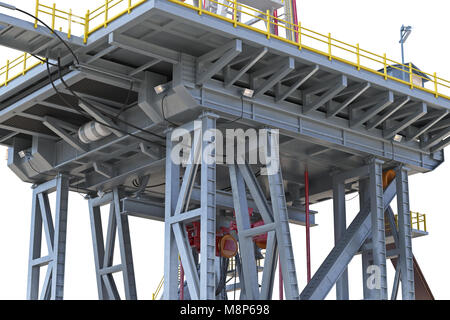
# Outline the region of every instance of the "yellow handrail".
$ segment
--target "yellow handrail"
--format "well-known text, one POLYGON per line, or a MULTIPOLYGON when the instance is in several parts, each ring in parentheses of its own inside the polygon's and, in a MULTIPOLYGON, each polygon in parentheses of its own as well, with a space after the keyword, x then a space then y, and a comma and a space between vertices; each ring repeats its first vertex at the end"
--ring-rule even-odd
MULTIPOLYGON (((330 34, 326 35, 304 27, 300 23, 296 24, 274 16, 270 11, 264 12, 234 0, 223 3, 213 0, 208 1, 226 10, 228 15, 223 16, 213 12, 208 8, 204 8, 203 1, 183 0, 166 0, 168 1, 193 10, 200 14, 205 14, 230 23, 235 27, 245 28, 264 35, 269 39, 273 38, 296 46, 300 50, 305 49, 327 57, 330 60, 336 60, 354 66, 358 71, 363 70, 382 76, 386 80, 393 80, 407 85, 412 89, 416 89, 431 93, 437 98, 442 97, 450 100, 450 81, 437 76, 437 74, 424 72, 415 68, 411 64, 405 65, 383 55, 376 54, 361 48, 359 44, 353 45, 334 38, 330 34), (400 71, 407 75, 406 80, 400 79, 389 74, 388 68, 400 71), (430 80, 430 88, 423 87, 414 83, 414 77, 423 80, 430 80), (245 18, 258 21, 251 25, 245 23, 245 18), (272 26, 279 30, 278 35, 272 32, 272 26), (241 22, 237 17, 241 15, 241 22), (285 34, 281 36, 283 29, 285 34)), ((36 8, 35 15, 42 19, 49 18, 53 29, 57 29, 66 32, 68 38, 78 31, 73 28, 77 26, 86 44, 90 35, 99 30, 106 27, 113 21, 125 14, 131 13, 136 8, 149 0, 104 0, 104 4, 81 15, 74 14, 72 10, 66 11, 56 8, 55 4, 50 5, 42 4, 40 0, 36 0, 36 8)), ((7 69, 5 80, 0 82, 0 88, 19 76, 10 72, 11 67, 7 65, 0 69, 7 69)), ((36 19, 35 28, 39 27, 36 19)), ((19 75, 25 73, 20 71, 19 75)))
MULTIPOLYGON (((426 214, 422 214, 417 212, 410 212, 410 219, 411 229, 419 231, 429 232, 427 230, 427 219, 426 214)), ((397 227, 398 225, 398 215, 395 215, 395 220, 397 227)), ((386 231, 388 231, 391 229, 387 226, 386 231)))
POLYGON ((157 287, 155 291, 152 295, 152 300, 157 300, 158 296, 160 293, 163 287, 164 283, 164 278, 163 276, 157 287))

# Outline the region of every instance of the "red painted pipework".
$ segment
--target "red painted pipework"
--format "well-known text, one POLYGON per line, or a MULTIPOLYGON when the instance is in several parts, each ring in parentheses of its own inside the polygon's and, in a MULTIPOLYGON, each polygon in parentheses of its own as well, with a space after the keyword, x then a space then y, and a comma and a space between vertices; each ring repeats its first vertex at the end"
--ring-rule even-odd
POLYGON ((308 283, 310 282, 311 278, 311 260, 310 239, 310 226, 309 205, 309 175, 308 170, 306 167, 304 176, 305 182, 305 213, 306 219, 305 217, 306 223, 306 247, 307 269, 307 279, 308 283))
POLYGON ((184 269, 181 263, 180 264, 180 300, 184 300, 184 269))
MULTIPOLYGON (((297 0, 292 0, 292 10, 293 18, 294 28, 297 32, 298 30, 298 19, 297 4, 297 0)), ((294 34, 296 35, 295 36, 296 42, 298 42, 299 37, 298 32, 294 34)))
POLYGON ((277 10, 274 10, 273 15, 275 19, 274 20, 274 33, 275 35, 279 35, 278 28, 278 19, 277 10))

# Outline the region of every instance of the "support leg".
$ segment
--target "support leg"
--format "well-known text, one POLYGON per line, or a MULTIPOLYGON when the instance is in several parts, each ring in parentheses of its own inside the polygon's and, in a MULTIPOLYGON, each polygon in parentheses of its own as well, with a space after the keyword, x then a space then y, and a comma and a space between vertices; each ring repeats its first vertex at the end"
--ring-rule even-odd
MULTIPOLYGON (((335 244, 337 244, 340 239, 347 229, 346 224, 346 218, 345 195, 345 185, 343 181, 334 181, 333 186, 333 195, 334 217, 334 222, 335 244)), ((336 284, 336 292, 337 300, 349 300, 348 270, 349 269, 345 269, 345 270, 339 279, 336 284)))
POLYGON ((98 294, 100 300, 120 300, 121 297, 112 274, 122 272, 124 284, 124 296, 126 300, 136 300, 137 297, 130 234, 128 220, 128 216, 121 214, 120 191, 116 188, 112 192, 107 194, 100 198, 94 198, 89 200, 91 226, 97 282, 98 294), (109 216, 105 242, 103 236, 102 221, 100 207, 109 205, 109 216), (115 265, 113 260, 115 248, 116 232, 118 236, 120 256, 120 263, 115 265))
POLYGON ((411 223, 409 200, 408 175, 408 169, 400 165, 396 170, 397 195, 398 217, 398 222, 399 254, 399 264, 396 268, 401 270, 400 274, 402 286, 402 296, 403 300, 415 300, 414 269, 412 246, 411 223))
POLYGON ((64 289, 65 253, 66 248, 67 216, 69 185, 67 177, 63 175, 58 175, 55 179, 34 188, 33 192, 32 215, 32 222, 30 236, 30 247, 27 298, 29 300, 36 300, 40 298, 44 300, 63 300, 64 289), (56 191, 56 202, 54 218, 54 224, 49 202, 49 194, 56 191), (41 257, 42 234, 44 228, 48 251, 48 256, 41 257), (47 266, 47 271, 40 294, 39 281, 40 271, 43 266, 47 266))
POLYGON ((383 162, 376 159, 371 161, 369 168, 369 182, 370 206, 372 221, 372 245, 373 265, 371 269, 372 277, 373 280, 369 289, 373 291, 375 299, 380 300, 387 300, 387 293, 386 256, 385 229, 385 225, 384 214, 385 212, 383 196, 382 169, 383 162))

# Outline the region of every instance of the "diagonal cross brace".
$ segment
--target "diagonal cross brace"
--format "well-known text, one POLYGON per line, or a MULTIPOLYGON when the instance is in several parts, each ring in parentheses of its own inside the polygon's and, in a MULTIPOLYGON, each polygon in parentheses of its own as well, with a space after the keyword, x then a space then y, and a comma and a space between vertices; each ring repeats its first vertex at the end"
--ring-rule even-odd
POLYGON ((304 103, 303 109, 304 113, 308 113, 319 108, 331 100, 338 94, 347 87, 348 80, 345 75, 340 76, 330 84, 330 88, 320 96, 315 98, 313 101, 309 102, 308 94, 304 94, 303 104, 304 103))
MULTIPOLYGON (((372 220, 369 203, 367 203, 353 221, 335 246, 319 268, 311 280, 300 295, 300 299, 305 300, 320 300, 325 298, 345 270, 355 254, 358 252, 365 241, 369 236, 371 232, 372 220)), ((392 201, 396 194, 396 181, 394 179, 384 192, 383 201, 384 207, 386 210, 392 201)))
POLYGON ((197 66, 196 85, 202 85, 220 71, 227 65, 237 56, 242 52, 242 41, 238 39, 235 39, 221 47, 218 48, 202 56, 197 59, 197 66))

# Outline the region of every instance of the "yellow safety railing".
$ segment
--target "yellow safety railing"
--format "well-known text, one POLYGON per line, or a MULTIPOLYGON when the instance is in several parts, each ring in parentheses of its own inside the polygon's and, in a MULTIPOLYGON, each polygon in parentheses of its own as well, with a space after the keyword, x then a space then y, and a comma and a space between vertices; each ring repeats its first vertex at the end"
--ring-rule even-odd
MULTIPOLYGON (((411 229, 421 231, 428 232, 427 229, 427 225, 426 214, 422 214, 417 212, 410 212, 410 219, 411 229)), ((395 215, 395 220, 397 227, 398 225, 398 215, 395 215)), ((390 227, 387 223, 386 230, 387 232, 390 231, 390 227)))
POLYGON ((434 94, 436 98, 442 97, 450 100, 450 81, 437 76, 437 74, 424 72, 415 68, 410 64, 406 65, 389 58, 385 55, 376 54, 361 48, 359 44, 353 45, 334 38, 330 33, 325 35, 304 27, 300 23, 296 24, 274 16, 269 11, 263 12, 234 0, 229 0, 226 5, 213 0, 208 1, 220 9, 225 9, 227 15, 220 15, 203 6, 203 1, 197 1, 195 6, 193 1, 173 0, 167 0, 196 11, 200 15, 205 14, 230 23, 235 27, 242 27, 266 35, 268 39, 273 38, 291 44, 301 50, 305 49, 327 57, 331 60, 337 60, 353 66, 359 70, 365 70, 381 76, 386 80, 390 79, 408 85, 412 89, 417 89, 434 94), (404 74, 404 79, 400 79, 389 74, 388 68, 395 69, 404 74), (425 87, 415 81, 416 79, 430 81, 429 88, 425 87), (274 26, 278 31, 278 35, 273 32, 274 26), (253 20, 251 25, 246 23, 253 20))
POLYGON ((27 72, 43 62, 40 61, 29 54, 24 53, 16 58, 11 60, 7 60, 5 66, 0 68, 0 87, 8 85, 8 83, 20 76, 25 75, 27 72))
MULTIPOLYGON (((212 4, 226 12, 225 16, 218 14, 204 7, 204 0, 166 0, 194 10, 200 15, 205 14, 230 23, 236 28, 241 27, 265 35, 269 39, 273 38, 295 46, 300 50, 308 50, 327 57, 330 60, 340 61, 353 66, 359 70, 365 70, 383 77, 386 80, 390 79, 408 85, 412 89, 417 89, 434 94, 436 98, 442 97, 450 100, 450 81, 437 76, 437 74, 424 72, 415 68, 411 64, 405 65, 387 57, 387 55, 376 54, 361 48, 359 44, 353 45, 334 38, 330 33, 322 34, 304 27, 301 23, 295 24, 279 17, 275 17, 270 11, 264 12, 241 3, 236 0, 230 0, 224 3, 213 0, 209 0, 210 7, 212 4), (389 69, 396 70, 405 75, 402 80, 389 74, 389 69), (423 80, 430 81, 425 88, 420 84, 423 80), (249 21, 254 21, 250 25, 249 21)), ((90 35, 102 28, 106 28, 111 22, 125 14, 131 13, 133 9, 149 0, 104 0, 104 4, 93 10, 89 10, 84 14, 80 15, 74 14, 72 10, 66 11, 58 9, 55 4, 51 5, 46 5, 37 0, 35 15, 41 19, 49 19, 52 29, 66 32, 69 39, 74 33, 82 35, 86 44, 90 35)), ((6 71, 6 76, 0 87, 21 75, 21 73, 12 74, 6 71)), ((38 26, 37 20, 34 27, 38 26)), ((1 70, 9 68, 6 66, 1 70)))
POLYGON ((163 276, 157 287, 155 291, 152 295, 152 300, 157 300, 158 297, 163 287, 164 283, 164 278, 163 276))

